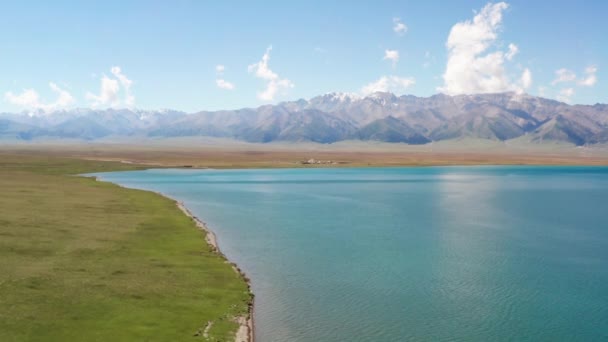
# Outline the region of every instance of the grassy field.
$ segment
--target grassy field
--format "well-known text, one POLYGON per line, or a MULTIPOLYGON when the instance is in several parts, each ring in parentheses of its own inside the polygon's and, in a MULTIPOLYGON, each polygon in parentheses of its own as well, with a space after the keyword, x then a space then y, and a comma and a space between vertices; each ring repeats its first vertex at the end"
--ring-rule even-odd
POLYGON ((250 296, 245 282, 221 256, 211 251, 204 239, 204 233, 167 198, 148 192, 121 188, 115 185, 73 175, 88 172, 133 169, 138 167, 126 164, 31 155, 0 154, 0 341, 128 341, 233 340, 237 325, 232 318, 247 313, 250 296), (213 322, 206 338, 202 333, 209 322, 213 322))
POLYGON ((204 233, 168 199, 153 193, 127 189, 75 175, 92 172, 135 169, 151 165, 227 168, 248 167, 344 167, 363 166, 517 164, 584 165, 608 165, 607 149, 549 148, 534 150, 497 147, 477 149, 474 144, 457 150, 430 146, 416 147, 359 145, 337 146, 304 145, 300 146, 216 146, 195 144, 189 145, 182 142, 179 146, 82 144, 0 146, 0 341, 109 341, 174 341, 195 339, 214 341, 232 340, 237 327, 233 317, 246 315, 251 298, 245 282, 220 255, 213 253, 204 240, 204 233), (305 165, 300 161, 311 159, 332 160, 333 164, 305 165))

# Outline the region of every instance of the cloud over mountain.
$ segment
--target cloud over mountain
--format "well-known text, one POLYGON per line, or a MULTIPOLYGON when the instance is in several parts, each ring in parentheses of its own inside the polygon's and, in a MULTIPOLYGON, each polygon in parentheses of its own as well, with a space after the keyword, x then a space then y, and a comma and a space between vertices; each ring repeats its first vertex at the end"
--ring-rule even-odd
MULTIPOLYGON (((448 59, 445 71, 443 75, 444 85, 438 89, 449 95, 464 94, 491 93, 520 90, 520 86, 510 77, 505 67, 505 61, 511 61, 519 51, 518 47, 511 43, 506 52, 492 49, 497 41, 503 18, 503 12, 508 8, 508 4, 504 2, 494 4, 490 3, 483 7, 481 11, 475 15, 473 19, 457 23, 451 28, 446 45, 448 52, 448 59)), ((531 76, 529 69, 525 78, 531 76)))
POLYGON ((53 92, 57 95, 56 101, 46 103, 41 100, 38 92, 33 89, 25 89, 22 93, 16 94, 10 91, 5 93, 5 100, 12 104, 27 110, 41 110, 47 112, 65 108, 74 103, 74 98, 67 90, 63 89, 53 82, 49 82, 49 86, 53 92))
POLYGON ((113 77, 102 75, 100 83, 100 91, 98 95, 87 91, 86 98, 92 107, 116 107, 121 106, 132 107, 135 103, 135 98, 131 92, 131 88, 133 81, 123 74, 122 69, 117 66, 113 66, 110 70, 113 77), (123 100, 119 97, 122 88, 124 95, 123 100))
MULTIPOLYGON (((155 139, 198 136, 229 138, 253 142, 294 141, 307 141, 327 143, 351 139, 423 144, 433 141, 470 138, 504 141, 517 139, 532 143, 553 141, 579 145, 601 143, 608 143, 608 106, 599 104, 592 106, 574 105, 515 92, 506 93, 450 96, 442 94, 426 97, 407 95, 398 96, 388 92, 376 92, 363 96, 340 93, 331 93, 304 100, 293 101, 236 110, 204 111, 189 114, 176 111, 149 111, 129 109, 78 109, 57 111, 43 116, 0 113, 0 139, 31 140, 41 138, 61 138, 92 140, 102 139, 155 137, 155 139)), ((564 88, 559 95, 568 100, 574 93, 574 88, 564 88)), ((378 82, 382 88, 394 81, 390 77, 384 77, 378 82)))
POLYGON ((361 89, 361 93, 364 95, 368 95, 377 92, 392 92, 400 94, 405 92, 407 89, 415 84, 415 79, 412 77, 402 77, 391 75, 393 76, 383 76, 379 78, 379 79, 368 84, 361 89))
POLYGON ((266 88, 262 91, 258 93, 258 99, 265 101, 272 101, 278 93, 284 92, 289 89, 294 87, 294 84, 288 79, 279 77, 279 75, 272 71, 269 67, 270 53, 273 46, 269 46, 259 62, 252 64, 248 66, 248 71, 266 82, 266 88))

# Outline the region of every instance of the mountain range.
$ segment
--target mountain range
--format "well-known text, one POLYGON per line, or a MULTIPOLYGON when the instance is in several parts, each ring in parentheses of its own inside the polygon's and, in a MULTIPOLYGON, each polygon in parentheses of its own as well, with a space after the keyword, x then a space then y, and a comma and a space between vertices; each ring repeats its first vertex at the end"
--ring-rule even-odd
POLYGON ((583 145, 608 142, 608 104, 572 105, 557 101, 525 94, 507 93, 450 96, 442 94, 426 97, 418 97, 410 95, 397 96, 391 93, 377 92, 365 97, 342 93, 331 93, 312 98, 236 110, 206 111, 192 113, 170 110, 151 111, 135 109, 76 109, 51 112, 0 113, 0 140, 73 139, 93 140, 117 137, 149 137, 160 138, 201 136, 229 138, 251 142, 302 141, 329 143, 345 140, 367 140, 413 144, 423 144, 436 141, 471 137, 502 141, 514 139, 525 139, 531 142, 555 141, 583 145))

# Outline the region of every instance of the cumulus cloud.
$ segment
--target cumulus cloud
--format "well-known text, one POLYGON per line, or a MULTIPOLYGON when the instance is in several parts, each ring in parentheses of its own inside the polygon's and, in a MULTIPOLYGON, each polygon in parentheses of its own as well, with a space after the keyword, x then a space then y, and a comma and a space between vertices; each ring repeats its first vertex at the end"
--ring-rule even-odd
POLYGON ((10 103, 28 110, 41 110, 46 112, 50 112, 67 107, 75 102, 74 98, 69 92, 50 81, 49 86, 54 93, 58 95, 55 101, 48 103, 43 102, 40 98, 38 92, 33 89, 25 89, 22 93, 16 94, 10 91, 5 93, 5 100, 10 103))
POLYGON ((227 90, 231 90, 235 89, 235 88, 234 84, 223 79, 220 78, 216 80, 216 84, 218 88, 224 89, 227 90))
POLYGON ((225 70, 225 66, 220 64, 221 65, 216 65, 216 73, 219 75, 223 74, 223 73, 225 70))
POLYGON ((120 105, 120 101, 118 95, 120 88, 119 81, 115 79, 107 77, 106 75, 103 75, 101 79, 100 93, 98 95, 88 92, 86 95, 86 99, 90 101, 92 107, 107 106, 114 107, 120 105))
POLYGON ((5 100, 11 104, 28 109, 38 109, 40 106, 40 101, 38 93, 32 89, 24 89, 22 93, 18 94, 14 94, 14 93, 10 91, 5 93, 5 100))
POLYGON ((569 103, 571 99, 575 92, 573 88, 564 88, 562 89, 561 89, 557 98, 559 100, 563 102, 569 103))
POLYGON ((402 23, 400 18, 393 18, 393 31, 399 35, 403 35, 407 32, 408 28, 404 23, 402 23))
POLYGON ((503 12, 508 8, 508 4, 504 2, 493 4, 489 2, 472 20, 456 23, 451 30, 446 45, 448 52, 448 61, 443 75, 444 85, 439 90, 450 95, 461 94, 502 92, 509 91, 522 91, 518 82, 512 82, 505 69, 504 63, 514 57, 519 50, 516 45, 510 43, 508 51, 487 51, 495 45, 501 25, 503 12))
POLYGON ((561 83, 571 82, 575 80, 576 80, 576 74, 572 71, 565 68, 562 68, 555 71, 556 78, 553 80, 551 84, 554 85, 561 83))
POLYGON ((399 60, 399 52, 396 50, 391 50, 387 49, 386 51, 385 49, 385 54, 383 60, 388 60, 392 62, 393 67, 396 65, 399 60))
POLYGON ((370 83, 362 88, 360 92, 364 95, 368 95, 376 92, 390 92, 400 94, 404 92, 408 88, 415 84, 415 79, 412 77, 400 77, 392 75, 393 76, 382 76, 377 80, 370 83))
POLYGON ((596 66, 588 66, 585 70, 586 77, 580 80, 579 80, 578 84, 582 86, 586 86, 590 87, 594 86, 597 82, 597 78, 596 74, 597 70, 598 70, 596 66))
POLYGON ((270 45, 267 49, 262 58, 259 62, 252 64, 248 66, 248 72, 253 74, 266 82, 266 88, 262 91, 258 93, 258 99, 265 101, 272 101, 279 92, 284 92, 289 89, 294 87, 294 84, 288 79, 278 77, 280 76, 271 70, 268 65, 272 48, 270 45))
POLYGON ((133 106, 135 102, 135 98, 131 93, 131 88, 133 81, 123 74, 121 68, 117 66, 115 66, 110 69, 111 73, 114 77, 110 77, 103 75, 101 79, 100 90, 100 94, 94 94, 87 91, 86 98, 90 103, 92 107, 101 107, 105 106, 112 107, 118 107, 123 105, 129 107, 133 106), (124 91, 124 99, 121 100, 120 96, 121 86, 124 91))

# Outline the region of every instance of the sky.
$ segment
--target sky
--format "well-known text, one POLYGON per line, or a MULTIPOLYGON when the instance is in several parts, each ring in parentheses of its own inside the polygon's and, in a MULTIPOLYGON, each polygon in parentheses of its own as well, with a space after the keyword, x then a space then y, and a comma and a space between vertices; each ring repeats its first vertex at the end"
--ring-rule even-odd
POLYGON ((608 47, 606 43, 608 2, 604 1, 519 1, 496 2, 478 1, 203 1, 57 1, 14 1, 3 3, 0 15, 0 112, 11 112, 36 109, 48 112, 75 107, 109 108, 173 109, 190 112, 248 107, 312 97, 331 92, 345 92, 362 95, 381 90, 424 97, 444 92, 449 95, 514 91, 580 104, 608 103, 608 47))

